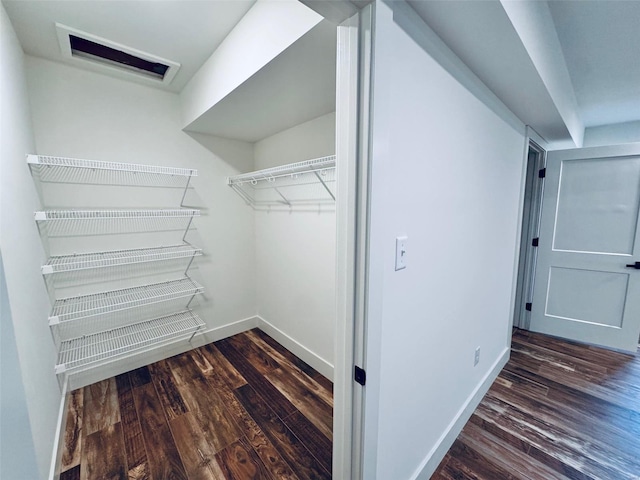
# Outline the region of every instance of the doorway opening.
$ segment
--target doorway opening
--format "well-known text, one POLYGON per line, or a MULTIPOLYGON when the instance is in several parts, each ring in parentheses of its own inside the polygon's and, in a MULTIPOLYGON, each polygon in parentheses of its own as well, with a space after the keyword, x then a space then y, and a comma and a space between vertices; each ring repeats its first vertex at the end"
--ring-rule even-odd
POLYGON ((513 326, 529 331, 530 323, 531 305, 533 297, 534 280, 539 236, 540 220, 545 171, 546 151, 531 139, 528 148, 523 213, 521 231, 521 239, 517 281, 516 296, 513 326))

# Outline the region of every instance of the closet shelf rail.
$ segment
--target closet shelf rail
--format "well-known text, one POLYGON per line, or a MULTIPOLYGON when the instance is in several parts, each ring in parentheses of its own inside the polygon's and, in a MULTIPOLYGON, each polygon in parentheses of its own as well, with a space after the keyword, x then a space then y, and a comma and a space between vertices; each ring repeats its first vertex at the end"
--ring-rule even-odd
POLYGON ((49 325, 54 326, 64 322, 68 322, 150 305, 177 299, 190 297, 189 303, 194 296, 203 292, 204 288, 186 275, 185 278, 135 287, 55 300, 49 319, 49 325))
POLYGON ((270 168, 233 176, 227 178, 227 184, 233 188, 249 205, 256 206, 284 205, 289 206, 296 204, 330 203, 335 201, 335 194, 331 187, 335 184, 335 173, 336 157, 333 155, 270 168))
POLYGON ((176 259, 191 259, 196 256, 202 255, 202 250, 189 244, 181 244, 169 246, 108 251, 68 255, 50 257, 46 264, 42 266, 42 274, 47 275, 59 273, 109 267, 114 267, 141 263, 165 261, 176 259))
POLYGON ((55 370, 56 374, 82 369, 98 362, 110 361, 126 355, 187 339, 190 341, 197 332, 204 328, 205 324, 197 314, 188 309, 181 312, 125 326, 115 329, 84 336, 65 341, 61 345, 55 370))

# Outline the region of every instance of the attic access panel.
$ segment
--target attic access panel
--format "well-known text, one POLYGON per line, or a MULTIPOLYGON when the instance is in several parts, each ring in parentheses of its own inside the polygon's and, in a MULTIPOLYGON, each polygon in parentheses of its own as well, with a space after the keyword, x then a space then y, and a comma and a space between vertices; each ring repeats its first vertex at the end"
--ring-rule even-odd
POLYGON ((169 84, 175 76, 181 64, 119 44, 103 38, 56 23, 57 36, 63 56, 75 62, 89 62, 99 68, 109 69, 110 73, 118 73, 122 76, 134 76, 160 82, 164 84, 169 84))

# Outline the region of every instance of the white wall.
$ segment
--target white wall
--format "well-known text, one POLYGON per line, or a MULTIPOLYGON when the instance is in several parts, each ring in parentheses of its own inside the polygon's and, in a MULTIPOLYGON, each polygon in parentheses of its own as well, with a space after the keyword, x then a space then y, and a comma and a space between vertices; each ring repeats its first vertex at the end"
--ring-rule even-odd
MULTIPOLYGON (((12 460, 24 463, 30 471, 35 465, 42 479, 48 474, 61 395, 53 372, 55 354, 46 320, 50 308, 39 270, 44 254, 33 218, 33 211, 38 208, 38 198, 24 156, 34 150, 34 137, 31 123, 24 68, 24 55, 3 6, 0 15, 0 60, 1 136, 0 159, 1 163, 0 188, 0 246, 3 257, 9 306, 3 303, 0 333, 3 337, 2 371, 3 419, 2 425, 3 443, 7 441, 6 435, 17 432, 8 439, 15 444, 3 446, 2 454, 14 457, 6 460, 9 468, 16 465, 12 460), (20 409, 13 411, 12 402, 26 401, 30 425, 26 423, 20 409), (14 423, 5 424, 6 416, 10 414, 14 423), (24 437, 25 433, 33 438, 32 446, 24 437), (4 381, 16 382, 9 387, 4 381), (15 348, 17 359, 10 352, 15 348), (13 343, 11 329, 16 339, 13 343)), ((6 478, 34 478, 29 471, 24 471, 25 477, 21 477, 19 472, 14 472, 6 478)), ((1 476, 5 478, 4 465, 1 476)))
MULTIPOLYGON (((201 209, 202 216, 194 221, 197 231, 187 238, 204 249, 205 256, 197 259, 189 273, 205 287, 205 294, 198 297, 198 311, 213 333, 205 338, 212 341, 229 332, 222 327, 247 318, 255 320, 254 243, 253 212, 238 202, 235 193, 225 184, 225 178, 247 168, 253 161, 253 146, 247 143, 198 135, 191 136, 181 131, 179 96, 174 94, 40 59, 27 56, 27 72, 37 150, 39 154, 101 160, 195 168, 199 175, 193 179, 194 191, 189 193, 185 201, 188 206, 201 209)), ((120 196, 94 186, 88 190, 77 187, 72 188, 74 198, 67 199, 75 206, 124 208, 179 207, 181 191, 173 193, 175 204, 155 205, 163 199, 148 190, 130 187, 120 196)), ((126 248, 110 237, 106 249, 126 248)), ((153 245, 164 243, 159 235, 154 242, 152 237, 143 237, 153 245)), ((40 368, 48 368, 53 362, 44 360, 40 368)), ((84 249, 94 245, 85 241, 84 249)), ((182 350, 190 347, 185 341, 182 350)), ((168 349, 166 354, 177 353, 168 349)))
MULTIPOLYGON (((459 62, 405 2, 377 3, 374 32, 373 129, 370 250, 366 364, 367 376, 365 415, 365 478, 383 480, 428 479, 484 391, 508 357, 510 325, 524 156, 524 126, 512 127, 461 84, 432 57, 432 50, 439 50, 439 57, 448 56, 450 65, 459 62), (405 270, 394 271, 395 237, 408 235, 408 266, 405 270), (474 350, 481 346, 480 364, 474 368, 474 350)), ((493 95, 482 87, 487 99, 493 95)))
POLYGON ((584 142, 584 147, 599 146, 606 146, 627 143, 640 142, 640 121, 635 121, 616 124, 589 127, 585 129, 584 142))
MULTIPOLYGON (((335 210, 323 209, 319 211, 297 210, 256 211, 256 286, 258 313, 260 317, 292 340, 294 344, 271 330, 267 330, 294 352, 328 377, 332 378, 335 323, 335 210)), ((255 165, 257 169, 266 168, 335 154, 335 114, 331 113, 284 131, 255 143, 255 165)))

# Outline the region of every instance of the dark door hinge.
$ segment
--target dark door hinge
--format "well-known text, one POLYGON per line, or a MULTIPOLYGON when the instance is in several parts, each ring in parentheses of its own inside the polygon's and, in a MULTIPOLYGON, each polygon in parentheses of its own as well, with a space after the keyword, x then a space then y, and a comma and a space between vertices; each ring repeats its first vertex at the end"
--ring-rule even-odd
POLYGON ((354 368, 354 380, 358 383, 363 386, 366 384, 366 371, 356 365, 354 368))
POLYGON ((545 178, 546 176, 546 168, 543 168, 539 170, 538 175, 539 178, 545 178))
POLYGON ((539 237, 537 237, 532 239, 532 246, 534 247, 538 247, 539 245, 539 237))
POLYGON ((532 311, 532 303, 526 303, 525 305, 525 309, 528 311, 532 311))

